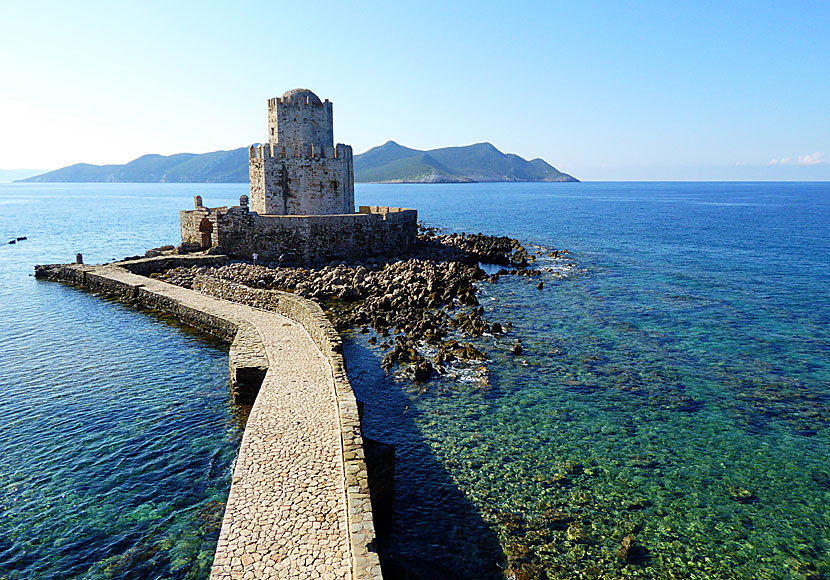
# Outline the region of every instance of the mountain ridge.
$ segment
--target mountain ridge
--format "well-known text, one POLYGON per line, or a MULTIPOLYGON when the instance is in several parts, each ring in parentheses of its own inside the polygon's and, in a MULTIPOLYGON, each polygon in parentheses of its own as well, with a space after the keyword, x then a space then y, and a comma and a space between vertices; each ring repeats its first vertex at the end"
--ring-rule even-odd
POLYGON ((355 157, 355 182, 392 183, 449 183, 531 181, 565 182, 579 180, 559 171, 540 158, 528 162, 516 154, 504 154, 489 142, 478 143, 470 145, 439 148, 425 151, 409 148, 390 140, 383 144, 355 157))
MULTIPOLYGON (((408 148, 391 140, 354 157, 355 181, 377 183, 464 183, 494 181, 579 181, 571 176, 559 171, 540 158, 527 161, 517 155, 503 153, 489 143, 439 148, 426 151, 408 148)), ((146 154, 122 165, 96 165, 80 163, 19 180, 25 182, 58 182, 209 183, 248 183, 248 147, 199 154, 181 153, 172 155, 146 154)))

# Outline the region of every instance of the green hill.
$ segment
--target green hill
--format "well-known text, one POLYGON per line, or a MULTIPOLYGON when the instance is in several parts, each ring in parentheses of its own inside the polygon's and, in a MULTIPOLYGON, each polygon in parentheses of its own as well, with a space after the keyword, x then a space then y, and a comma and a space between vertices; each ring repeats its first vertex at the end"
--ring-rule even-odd
MULTIPOLYGON (((391 141, 354 157, 355 182, 403 183, 452 183, 498 181, 578 181, 569 175, 560 172, 541 159, 527 161, 516 155, 502 153, 488 142, 462 147, 452 147, 423 151, 408 148, 391 141)), ((248 182, 248 147, 201 154, 184 153, 167 156, 153 154, 140 157, 124 165, 103 165, 77 164, 22 180, 32 182, 94 182, 243 183, 248 182)))
POLYGON ((504 154, 489 143, 481 143, 467 146, 442 148, 426 151, 411 149, 391 141, 354 157, 355 182, 407 183, 470 182, 578 181, 570 175, 560 172, 540 158, 528 161, 514 154, 504 154))
POLYGON ((235 150, 196 154, 184 153, 167 156, 153 154, 140 157, 124 165, 103 165, 77 164, 29 178, 22 181, 35 182, 170 182, 176 183, 193 182, 243 183, 248 181, 248 147, 243 147, 235 150))

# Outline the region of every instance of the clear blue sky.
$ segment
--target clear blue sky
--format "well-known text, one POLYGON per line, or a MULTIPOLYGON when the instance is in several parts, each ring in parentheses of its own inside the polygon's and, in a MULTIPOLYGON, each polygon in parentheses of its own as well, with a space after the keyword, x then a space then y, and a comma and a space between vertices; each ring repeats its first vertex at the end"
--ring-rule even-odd
POLYGON ((591 2, 343 2, 78 1, 0 0, 0 168, 55 168, 77 162, 122 163, 145 153, 201 152, 238 147, 266 139, 266 99, 300 86, 334 102, 336 139, 362 152, 391 139, 409 147, 430 148, 484 141, 527 158, 542 157, 561 170, 585 179, 830 179, 830 2, 677 2, 655 3, 591 2))

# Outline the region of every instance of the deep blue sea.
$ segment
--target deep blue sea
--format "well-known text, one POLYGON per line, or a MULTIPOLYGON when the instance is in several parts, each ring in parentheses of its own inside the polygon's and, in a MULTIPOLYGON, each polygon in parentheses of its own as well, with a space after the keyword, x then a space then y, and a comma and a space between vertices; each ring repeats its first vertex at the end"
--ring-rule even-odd
MULTIPOLYGON (((483 337, 477 344, 490 355, 488 382, 461 375, 416 386, 379 371, 380 351, 359 334, 348 339, 346 353, 354 388, 365 404, 365 430, 370 437, 396 445, 396 505, 391 531, 382 548, 392 561, 434 578, 498 578, 506 559, 526 577, 579 578, 812 579, 830 575, 830 183, 580 183, 357 186, 356 203, 416 207, 423 222, 450 230, 516 236, 545 264, 547 251, 567 248, 577 267, 565 279, 503 276, 497 284, 482 284, 479 298, 489 322, 514 323, 510 337, 483 337), (635 537, 626 558, 619 557, 624 537, 635 537), (517 337, 524 342, 521 356, 508 352, 517 337)), ((178 240, 178 210, 190 208, 196 193, 209 205, 234 204, 246 185, 0 184, 0 317, 0 407, 0 578, 206 578, 245 413, 228 398, 226 349, 200 334, 58 284, 35 281, 30 275, 34 263, 70 261, 79 250, 88 262, 105 261, 178 240), (29 239, 7 246, 7 239, 26 235, 29 239)))

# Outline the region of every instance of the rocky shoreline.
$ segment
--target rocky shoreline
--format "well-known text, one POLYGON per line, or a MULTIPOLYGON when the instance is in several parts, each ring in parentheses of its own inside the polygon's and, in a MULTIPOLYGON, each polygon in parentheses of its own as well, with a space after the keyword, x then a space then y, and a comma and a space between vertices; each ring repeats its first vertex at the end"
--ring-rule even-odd
MULTIPOLYGON (((282 266, 274 263, 258 264, 238 262, 219 267, 178 267, 153 275, 167 282, 190 288, 195 276, 202 275, 255 288, 287 291, 318 302, 340 332, 356 331, 370 336, 367 340, 385 351, 382 364, 385 371, 423 383, 436 374, 445 374, 453 370, 476 367, 481 381, 486 382, 487 371, 483 364, 489 357, 469 341, 485 334, 501 337, 513 354, 522 354, 522 344, 509 321, 487 321, 477 298, 477 283, 498 283, 500 276, 540 277, 544 270, 534 266, 538 257, 544 255, 557 261, 564 271, 575 266, 566 250, 549 251, 538 249, 532 255, 517 239, 481 234, 445 234, 434 228, 421 226, 416 245, 405 254, 350 264, 338 263, 318 268, 282 266), (502 266, 489 275, 480 264, 502 266)), ((560 269, 546 268, 550 276, 561 277, 560 269)), ((541 290, 544 286, 540 280, 536 286, 541 290)))

